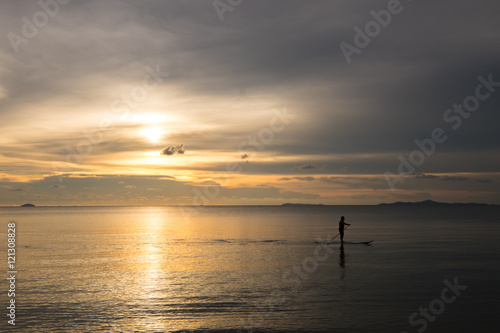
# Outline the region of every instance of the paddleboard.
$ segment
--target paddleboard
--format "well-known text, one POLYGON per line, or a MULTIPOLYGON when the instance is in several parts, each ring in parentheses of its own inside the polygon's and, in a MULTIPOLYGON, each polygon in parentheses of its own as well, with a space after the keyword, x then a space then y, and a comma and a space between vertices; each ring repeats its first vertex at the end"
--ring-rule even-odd
MULTIPOLYGON (((363 241, 365 242, 357 241, 345 241, 342 243, 347 244, 370 244, 374 241, 372 240, 368 241, 363 241)), ((330 242, 326 242, 326 244, 341 244, 341 242, 339 241, 334 241, 330 242)))

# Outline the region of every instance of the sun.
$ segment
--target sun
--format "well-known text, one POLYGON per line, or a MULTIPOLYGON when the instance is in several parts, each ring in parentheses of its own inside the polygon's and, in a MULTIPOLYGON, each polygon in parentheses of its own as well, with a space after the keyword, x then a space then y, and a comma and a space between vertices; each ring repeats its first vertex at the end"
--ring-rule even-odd
POLYGON ((147 139, 152 143, 158 143, 164 133, 163 130, 162 130, 158 128, 144 128, 146 129, 142 129, 140 133, 147 139))

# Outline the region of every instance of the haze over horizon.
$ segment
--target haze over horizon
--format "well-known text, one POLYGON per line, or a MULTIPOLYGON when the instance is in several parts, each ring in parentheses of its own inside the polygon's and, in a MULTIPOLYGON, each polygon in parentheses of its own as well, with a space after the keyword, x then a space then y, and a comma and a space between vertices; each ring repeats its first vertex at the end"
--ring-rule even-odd
POLYGON ((387 17, 391 1, 349 2, 311 1, 244 1, 229 7, 214 7, 214 1, 65 1, 45 0, 24 2, 9 2, 1 5, 0 82, 0 205, 19 205, 29 202, 38 205, 237 205, 280 204, 289 202, 336 205, 358 205, 400 201, 478 202, 500 204, 500 135, 498 130, 500 101, 500 22, 496 19, 500 4, 486 1, 404 1, 387 17), (366 32, 368 22, 379 31, 366 32))

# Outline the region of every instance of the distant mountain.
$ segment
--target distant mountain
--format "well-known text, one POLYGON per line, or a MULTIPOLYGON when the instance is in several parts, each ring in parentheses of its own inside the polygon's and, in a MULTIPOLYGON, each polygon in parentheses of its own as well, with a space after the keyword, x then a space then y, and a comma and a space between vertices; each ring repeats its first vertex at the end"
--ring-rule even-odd
POLYGON ((386 203, 382 203, 378 205, 381 206, 466 206, 477 207, 496 206, 498 206, 494 204, 476 203, 451 203, 437 202, 430 200, 424 200, 426 201, 414 202, 402 202, 386 203))
POLYGON ((21 207, 35 207, 35 205, 30 203, 27 203, 20 206, 21 207))

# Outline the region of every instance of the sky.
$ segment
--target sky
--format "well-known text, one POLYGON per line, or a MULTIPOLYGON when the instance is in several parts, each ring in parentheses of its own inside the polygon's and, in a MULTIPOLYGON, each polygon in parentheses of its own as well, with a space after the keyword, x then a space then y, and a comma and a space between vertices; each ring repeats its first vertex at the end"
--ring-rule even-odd
POLYGON ((482 202, 500 204, 500 135, 498 130, 500 99, 500 39, 499 2, 478 0, 402 1, 298 1, 232 0, 186 1, 134 0, 112 1, 43 0, 3 2, 0 6, 0 205, 19 205, 27 202, 40 205, 273 205, 285 202, 342 205, 361 205, 400 201, 482 202))

